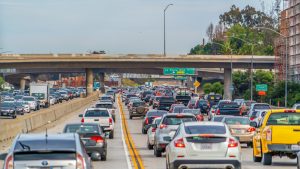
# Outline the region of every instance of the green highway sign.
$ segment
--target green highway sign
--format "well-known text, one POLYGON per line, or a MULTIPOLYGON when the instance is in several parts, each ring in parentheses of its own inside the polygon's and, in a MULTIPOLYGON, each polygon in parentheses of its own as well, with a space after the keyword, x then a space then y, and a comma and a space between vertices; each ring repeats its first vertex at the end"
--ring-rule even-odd
POLYGON ((164 68, 163 71, 164 75, 195 75, 196 73, 195 68, 164 68))
POLYGON ((187 80, 187 77, 185 76, 174 76, 174 79, 177 80, 187 80))
POLYGON ((266 84, 259 84, 257 85, 256 86, 256 91, 267 91, 268 89, 268 85, 266 84))

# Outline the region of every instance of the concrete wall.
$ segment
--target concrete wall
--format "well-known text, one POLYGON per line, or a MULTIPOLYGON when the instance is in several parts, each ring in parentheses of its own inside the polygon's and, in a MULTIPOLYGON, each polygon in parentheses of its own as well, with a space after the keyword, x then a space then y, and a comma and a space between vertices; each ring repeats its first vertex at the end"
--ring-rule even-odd
POLYGON ((58 105, 52 108, 46 109, 41 110, 40 112, 36 112, 31 114, 27 116, 22 117, 18 116, 18 118, 14 120, 8 119, 4 121, 1 121, 0 128, 0 143, 3 142, 16 138, 14 137, 20 133, 26 133, 33 130, 45 125, 50 121, 52 122, 57 120, 63 116, 67 114, 71 113, 93 101, 94 100, 98 99, 99 94, 95 91, 94 93, 86 98, 82 98, 70 101, 65 104, 58 105))

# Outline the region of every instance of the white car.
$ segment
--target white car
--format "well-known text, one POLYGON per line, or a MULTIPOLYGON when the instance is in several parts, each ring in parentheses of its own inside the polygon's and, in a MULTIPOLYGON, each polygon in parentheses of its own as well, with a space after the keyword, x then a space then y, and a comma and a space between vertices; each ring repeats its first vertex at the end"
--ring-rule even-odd
POLYGON ((151 125, 147 132, 147 146, 149 150, 152 150, 154 145, 154 139, 155 135, 156 127, 155 126, 157 126, 158 126, 161 120, 161 117, 159 117, 155 118, 152 122, 152 125, 151 125), (154 125, 155 125, 154 127, 153 125, 154 125))
POLYGON ((49 96, 50 104, 50 105, 54 105, 56 103, 56 99, 52 96, 49 96))
POLYGON ((175 169, 179 168, 183 169, 204 168, 222 168, 241 169, 241 149, 239 141, 231 135, 230 131, 226 124, 219 122, 185 122, 180 125, 177 130, 172 140, 166 148, 166 163, 167 169, 175 169))
POLYGON ((24 102, 28 103, 30 107, 30 109, 35 111, 38 110, 39 110, 39 105, 38 107, 37 100, 32 96, 24 96, 23 98, 24 102))
POLYGON ((112 139, 113 139, 114 135, 114 121, 112 115, 107 108, 89 108, 87 109, 86 109, 84 114, 80 114, 79 117, 82 117, 81 122, 84 123, 99 123, 105 133, 109 133, 109 138, 112 139))

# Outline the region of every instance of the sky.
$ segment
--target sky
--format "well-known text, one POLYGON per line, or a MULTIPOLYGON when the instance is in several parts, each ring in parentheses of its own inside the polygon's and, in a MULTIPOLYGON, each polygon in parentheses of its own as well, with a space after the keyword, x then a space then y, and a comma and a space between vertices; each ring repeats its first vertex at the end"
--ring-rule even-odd
POLYGON ((231 5, 235 5, 242 8, 249 4, 261 10, 261 2, 264 1, 266 10, 270 9, 273 0, 0 0, 0 52, 19 53, 85 53, 95 50, 104 50, 109 54, 163 54, 163 10, 168 3, 175 4, 167 10, 166 17, 166 48, 167 54, 185 54, 189 52, 191 48, 200 43, 206 36, 206 29, 209 23, 217 24, 219 15, 229 10, 231 5))

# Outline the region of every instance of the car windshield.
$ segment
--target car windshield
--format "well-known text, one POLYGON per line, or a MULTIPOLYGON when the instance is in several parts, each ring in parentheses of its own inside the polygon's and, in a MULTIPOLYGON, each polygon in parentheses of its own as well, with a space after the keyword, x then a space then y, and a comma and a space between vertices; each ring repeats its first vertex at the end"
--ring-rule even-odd
POLYGON ((14 107, 14 103, 4 102, 0 104, 2 108, 3 107, 14 107))
POLYGON ((109 117, 109 114, 107 110, 87 110, 85 114, 85 117, 109 117))
POLYGON ((96 106, 94 107, 99 108, 105 108, 112 109, 113 107, 113 105, 111 104, 96 104, 96 106))
POLYGON ((300 113, 275 113, 271 114, 267 122, 267 125, 300 125, 300 113))
POLYGON ((133 105, 133 107, 145 106, 145 103, 143 102, 134 102, 133 105))
POLYGON ((270 106, 266 104, 256 104, 256 106, 255 104, 253 108, 255 109, 259 109, 257 110, 262 109, 270 109, 270 106))
POLYGON ((249 125, 250 123, 249 119, 247 118, 228 118, 226 117, 224 122, 228 125, 249 125))
POLYGON ((168 116, 164 118, 162 124, 169 125, 179 125, 183 122, 187 122, 196 121, 198 120, 194 117, 192 116, 168 116))
POLYGON ((190 126, 185 126, 185 132, 188 134, 224 134, 226 133, 226 129, 225 126, 221 126, 207 125, 194 125, 190 126))
POLYGON ((103 97, 102 96, 100 100, 111 100, 111 97, 107 96, 103 97))
POLYGON ((221 122, 222 121, 224 117, 222 116, 215 116, 213 119, 213 121, 217 122, 221 122))
POLYGON ((15 102, 15 105, 18 106, 23 106, 23 102, 15 102))
POLYGON ((34 101, 34 98, 32 97, 24 97, 23 100, 26 101, 34 101))
POLYGON ((96 125, 90 125, 86 124, 82 125, 83 124, 73 124, 71 125, 67 125, 64 131, 66 133, 97 133, 101 132, 99 131, 99 127, 96 125))
POLYGON ((162 116, 168 112, 164 111, 149 111, 147 114, 147 116, 155 116, 159 117, 162 116))

